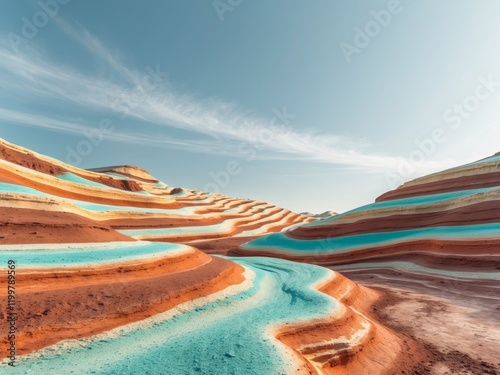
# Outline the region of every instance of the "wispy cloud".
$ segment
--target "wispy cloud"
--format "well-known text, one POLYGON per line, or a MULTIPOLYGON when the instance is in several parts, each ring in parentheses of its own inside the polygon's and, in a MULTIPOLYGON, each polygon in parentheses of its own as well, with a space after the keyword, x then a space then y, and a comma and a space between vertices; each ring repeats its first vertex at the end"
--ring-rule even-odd
POLYGON ((137 81, 138 75, 132 72, 121 63, 117 52, 112 53, 100 40, 79 24, 72 26, 70 25, 60 17, 55 17, 54 21, 63 32, 72 39, 83 46, 97 58, 107 63, 112 69, 121 74, 121 76, 130 82, 136 85, 141 83, 137 81))
POLYGON ((0 121, 37 127, 53 131, 63 132, 75 134, 82 134, 85 130, 89 130, 87 126, 83 125, 77 121, 75 122, 64 120, 59 120, 52 117, 48 117, 40 114, 35 115, 7 109, 0 108, 0 121))
MULTIPOLYGON (((0 108, 0 122, 5 122, 22 126, 26 126, 64 133, 82 136, 96 128, 96 124, 86 122, 81 119, 62 119, 51 117, 41 114, 30 114, 4 108, 0 108)), ((198 152, 214 152, 218 151, 221 153, 232 151, 224 148, 212 149, 214 145, 212 141, 196 140, 183 141, 163 134, 156 133, 154 134, 145 134, 137 132, 131 132, 115 131, 108 137, 114 141, 151 146, 161 146, 168 145, 174 148, 181 149, 185 149, 195 146, 198 152)), ((107 134, 102 134, 104 138, 107 134)))
MULTIPOLYGON (((0 74, 3 90, 13 97, 48 99, 55 102, 70 103, 87 111, 96 111, 110 113, 116 117, 124 114, 123 107, 127 108, 126 116, 149 126, 156 126, 160 134, 170 127, 188 131, 192 136, 185 139, 175 139, 169 136, 145 135, 141 132, 131 133, 116 131, 113 135, 114 140, 132 143, 162 145, 211 153, 225 153, 238 154, 239 145, 245 142, 251 145, 263 145, 258 139, 268 139, 264 146, 256 149, 258 159, 284 159, 303 160, 340 165, 344 167, 383 171, 397 171, 402 158, 382 154, 365 152, 366 144, 339 135, 297 130, 291 126, 256 117, 243 112, 235 104, 213 99, 199 100, 190 95, 178 93, 166 84, 149 91, 144 90, 145 74, 128 67, 97 38, 81 26, 73 27, 59 19, 56 23, 68 37, 83 47, 123 79, 117 80, 105 79, 98 75, 85 75, 73 68, 59 64, 46 57, 44 53, 31 48, 15 54, 6 43, 0 43, 0 74)), ((0 108, 0 120, 26 124, 54 131, 81 133, 93 125, 79 120, 57 118, 52 114, 36 114, 28 108, 31 114, 17 112, 11 108, 0 108)), ((414 167, 421 173, 438 170, 444 166, 439 162, 425 161, 414 167)))

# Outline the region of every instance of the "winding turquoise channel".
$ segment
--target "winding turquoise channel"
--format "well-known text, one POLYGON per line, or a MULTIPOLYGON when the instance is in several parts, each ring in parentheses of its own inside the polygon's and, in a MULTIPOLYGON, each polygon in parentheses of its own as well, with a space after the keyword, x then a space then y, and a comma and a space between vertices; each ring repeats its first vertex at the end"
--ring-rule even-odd
POLYGON ((296 263, 278 259, 258 258, 237 259, 231 259, 255 273, 255 278, 248 288, 238 293, 197 307, 168 319, 160 321, 149 327, 133 329, 113 338, 95 339, 86 346, 68 349, 59 354, 44 353, 42 358, 22 359, 14 370, 8 370, 12 374, 34 373, 38 375, 67 374, 133 375, 139 374, 162 375, 224 375, 228 374, 247 375, 287 375, 294 369, 292 359, 282 351, 283 345, 265 333, 268 328, 293 322, 324 317, 339 307, 339 303, 331 297, 312 289, 312 285, 332 275, 330 270, 312 265, 296 263))

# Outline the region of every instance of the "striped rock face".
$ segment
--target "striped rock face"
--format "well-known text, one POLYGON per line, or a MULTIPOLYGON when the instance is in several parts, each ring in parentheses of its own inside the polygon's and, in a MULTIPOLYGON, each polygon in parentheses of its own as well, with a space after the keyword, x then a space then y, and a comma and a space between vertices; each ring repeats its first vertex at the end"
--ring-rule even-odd
POLYGON ((418 356, 404 356, 412 349, 411 344, 373 319, 367 311, 378 296, 376 292, 360 286, 334 271, 318 266, 271 258, 233 258, 209 255, 198 250, 194 241, 232 237, 245 237, 277 232, 315 219, 261 202, 233 198, 172 187, 155 179, 144 170, 128 166, 82 170, 0 140, 0 260, 0 291, 15 283, 14 299, 0 293, 0 338, 1 356, 0 373, 45 374, 382 374, 392 369, 409 373, 418 356), (8 366, 10 345, 15 346, 15 368, 8 366), (15 344, 5 335, 13 326, 15 334, 15 344), (15 325, 11 321, 8 309, 15 314, 15 325), (8 271, 13 269, 16 277, 8 278, 8 271))
POLYGON ((242 245, 237 253, 243 255, 266 255, 324 265, 351 275, 355 272, 380 276, 386 270, 396 270, 407 275, 405 282, 410 283, 427 276, 443 278, 443 284, 458 279, 466 286, 474 287, 478 294, 491 297, 496 292, 500 278, 500 155, 495 156, 408 182, 397 189, 384 194, 373 203, 327 219, 303 225, 287 232, 268 235, 242 245))
POLYGON ((0 236, 0 243, 88 242, 134 239, 156 241, 183 242, 201 239, 220 238, 232 236, 255 236, 283 230, 298 224, 313 221, 312 218, 259 201, 232 198, 221 195, 171 187, 149 175, 146 171, 136 167, 125 166, 86 170, 80 169, 0 140, 0 208, 8 217, 6 230, 0 236), (75 239, 70 241, 69 235, 75 239))

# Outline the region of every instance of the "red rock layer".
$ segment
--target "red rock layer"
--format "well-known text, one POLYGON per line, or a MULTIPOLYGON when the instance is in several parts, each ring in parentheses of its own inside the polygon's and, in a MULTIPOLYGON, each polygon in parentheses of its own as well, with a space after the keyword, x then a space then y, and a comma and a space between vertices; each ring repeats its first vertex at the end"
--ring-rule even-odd
POLYGON ((297 356, 308 370, 308 374, 329 375, 354 374, 380 374, 388 372, 393 373, 406 373, 410 374, 415 365, 424 357, 424 353, 419 353, 414 343, 381 325, 368 312, 371 306, 379 298, 379 294, 366 288, 362 287, 342 276, 338 275, 335 279, 325 284, 319 290, 337 299, 342 307, 340 314, 330 318, 303 324, 291 324, 277 330, 277 338, 286 345, 294 350, 297 356), (355 335, 361 331, 365 332, 358 340, 352 340, 355 335))
MULTIPOLYGON (((65 270, 50 272, 40 271, 23 272, 22 268, 18 268, 16 297, 20 302, 17 306, 17 350, 19 356, 66 339, 71 339, 95 335, 129 323, 138 321, 168 310, 184 302, 222 290, 228 286, 241 283, 244 279, 242 267, 228 260, 208 257, 197 250, 191 254, 172 259, 168 258, 153 262, 138 264, 122 264, 111 268, 65 270)), ((6 321, 2 310, 0 327, 4 333, 7 329, 6 321)), ((2 275, 0 282, 0 289, 6 289, 6 275, 2 275)), ((3 347, 7 344, 6 337, 2 335, 0 343, 3 347)), ((2 305, 6 306, 7 301, 4 293, 0 300, 2 305)), ((0 358, 6 356, 4 351, 0 358)))
POLYGON ((118 232, 106 225, 72 213, 8 207, 0 207, 0 244, 25 244, 48 243, 77 243, 90 242, 133 241, 135 240, 118 232))
MULTIPOLYGON (((292 252, 279 252, 263 249, 258 251, 258 256, 278 257, 284 259, 327 266, 340 265, 379 259, 391 255, 402 255, 413 252, 424 252, 442 254, 446 256, 451 255, 459 255, 470 256, 469 260, 475 258, 481 263, 484 256, 488 257, 491 254, 499 254, 500 240, 476 240, 460 241, 442 240, 424 239, 416 241, 401 242, 396 244, 362 248, 355 251, 351 251, 340 253, 326 253, 325 249, 329 249, 328 241, 335 241, 334 237, 333 239, 325 239, 324 247, 318 246, 318 250, 294 255, 292 252)), ((245 249, 238 248, 229 252, 229 255, 240 256, 256 256, 256 253, 245 249)))
MULTIPOLYGON (((197 218, 183 217, 155 217, 133 218, 127 219, 127 218, 103 220, 102 222, 111 227, 118 229, 156 228, 188 227, 193 226, 203 226, 216 224, 222 222, 213 217, 202 217, 197 218)), ((237 217, 236 215, 225 217, 230 218, 237 217)))
MULTIPOLYGON (((417 265, 438 271, 443 270, 462 272, 489 272, 494 273, 500 271, 500 254, 485 255, 483 254, 472 254, 468 255, 460 254, 440 254, 435 252, 416 251, 409 253, 398 253, 381 256, 374 259, 368 258, 363 261, 363 264, 372 262, 379 266, 383 267, 382 263, 391 262, 410 262, 417 265)), ((345 264, 351 264, 349 262, 345 264)))
MULTIPOLYGON (((69 172, 69 170, 63 167, 50 162, 29 151, 23 152, 16 149, 10 148, 4 143, 0 143, 0 158, 10 162, 45 174, 54 175, 59 175, 65 172, 69 172)), ((142 191, 141 186, 134 181, 122 179, 122 180, 105 176, 90 176, 87 174, 84 176, 80 175, 80 177, 115 188, 128 191, 142 191)))
MULTIPOLYGON (((266 220, 260 220, 257 214, 252 215, 245 218, 239 219, 237 223, 230 231, 224 232, 189 234, 170 235, 167 237, 163 237, 160 235, 153 237, 148 236, 147 240, 152 241, 181 243, 193 241, 209 240, 234 237, 245 231, 250 231, 260 228, 264 225, 273 224, 269 232, 278 232, 296 223, 296 219, 300 221, 299 215, 291 213, 290 211, 277 208, 276 212, 281 210, 281 214, 279 220, 273 218, 266 220), (282 221, 284 218, 287 220, 282 221)), ((213 224, 217 224, 223 221, 214 221, 213 224)))
POLYGON ((149 183, 158 183, 159 181, 150 175, 148 171, 142 168, 136 166, 124 165, 114 166, 88 169, 91 171, 102 173, 108 173, 108 172, 120 174, 121 175, 127 177, 144 182, 149 183))
POLYGON ((320 225, 313 227, 299 227, 287 234, 290 238, 305 239, 311 239, 328 238, 351 235, 355 235, 378 232, 386 232, 398 230, 405 230, 416 229, 426 227, 449 226, 495 223, 500 222, 500 216, 496 213, 500 211, 500 200, 483 202, 436 212, 426 212, 411 214, 402 213, 389 216, 368 218, 349 223, 335 224, 334 220, 331 225, 320 225))
MULTIPOLYGON (((499 255, 500 239, 494 232, 486 236, 479 228, 477 234, 471 231, 473 225, 488 225, 500 223, 500 162, 487 160, 478 164, 471 164, 437 173, 408 182, 396 190, 382 195, 377 202, 409 197, 421 197, 416 204, 408 205, 403 202, 394 202, 390 205, 375 204, 310 225, 297 227, 285 233, 287 237, 301 241, 314 240, 307 250, 294 250, 294 242, 290 241, 290 249, 266 247, 265 241, 241 245, 237 250, 233 250, 231 254, 244 255, 257 255, 282 257, 287 259, 324 265, 336 265, 360 262, 375 262, 390 259, 394 261, 413 258, 408 255, 413 253, 446 258, 455 261, 453 256, 464 256, 464 265, 454 264, 458 270, 475 271, 477 267, 486 268, 492 256, 499 255), (439 193, 474 189, 487 187, 492 188, 486 192, 476 192, 445 200, 438 200, 430 196, 439 193), (385 241, 374 244, 366 234, 387 234, 385 241), (453 235, 461 228, 469 228, 468 237, 457 238, 453 235), (419 229, 419 240, 409 237, 405 231, 419 229), (355 239, 350 244, 359 243, 355 246, 349 244, 350 236, 364 236, 355 239), (342 244, 337 240, 343 238, 342 244)), ((304 247, 302 242, 297 249, 304 247)))
POLYGON ((431 182, 408 186, 402 186, 395 190, 393 190, 383 194, 376 199, 376 202, 379 202, 418 196, 442 193, 464 190, 494 187, 499 185, 500 179, 500 172, 494 172, 490 173, 484 173, 464 176, 453 178, 445 179, 438 181, 431 182))
POLYGON ((250 237, 228 237, 216 239, 202 240, 186 243, 197 248, 205 253, 210 254, 229 255, 227 256, 233 255, 238 248, 238 246, 242 244, 251 241, 259 236, 252 236, 250 237))
POLYGON ((34 180, 32 176, 27 176, 16 171, 8 170, 0 168, 1 173, 12 183, 32 188, 44 193, 70 199, 109 205, 139 207, 156 208, 173 209, 182 207, 179 203, 166 199, 162 200, 158 197, 143 198, 135 196, 119 191, 111 191, 101 190, 91 187, 77 185, 72 183, 60 180, 56 181, 52 180, 34 180))
POLYGON ((24 153, 14 149, 9 148, 2 144, 0 144, 0 158, 15 164, 38 171, 47 174, 54 175, 58 175, 67 171, 63 168, 55 165, 39 158, 31 152, 26 152, 24 153))
MULTIPOLYGON (((77 168, 4 141, 0 139, 0 149, 4 160, 0 160, 0 171, 2 181, 27 187, 53 196, 51 203, 47 197, 36 197, 31 194, 10 193, 0 194, 0 203, 4 206, 14 206, 19 208, 48 209, 55 211, 69 211, 98 222, 95 227, 111 227, 117 230, 203 226, 223 223, 228 220, 234 221, 234 228, 215 229, 207 238, 218 238, 237 234, 249 230, 266 227, 261 233, 279 231, 293 224, 314 220, 261 202, 229 198, 225 196, 185 190, 181 196, 171 195, 179 190, 159 183, 146 171, 138 167, 124 166, 101 168, 90 171, 77 168), (120 207, 116 211, 112 207, 99 211, 89 211, 67 201, 68 199, 120 207), (60 173, 69 172, 89 181, 100 182, 102 186, 68 181, 57 177, 60 173), (191 208, 190 211, 162 212, 157 209, 174 210, 180 208, 191 208), (124 178, 106 175, 108 171, 124 178), (142 189, 146 194, 131 194, 142 189), (107 186, 114 187, 118 189, 108 189, 107 186), (131 210, 122 210, 129 206, 131 210), (144 210, 134 210, 140 207, 144 210), (154 212, 147 211, 155 208, 154 212), (231 212, 225 211, 235 208, 231 212)), ((138 236, 136 237, 160 241, 187 241, 205 238, 202 229, 199 234, 188 236, 138 236)))

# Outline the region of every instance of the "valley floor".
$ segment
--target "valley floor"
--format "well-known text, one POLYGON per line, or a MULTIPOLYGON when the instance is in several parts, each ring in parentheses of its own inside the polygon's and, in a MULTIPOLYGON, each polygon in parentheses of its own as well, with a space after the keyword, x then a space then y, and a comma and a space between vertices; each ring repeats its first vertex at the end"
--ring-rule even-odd
MULTIPOLYGON (((371 269, 339 269, 343 275, 360 284, 379 291, 383 297, 372 307, 372 314, 383 324, 416 343, 419 353, 413 353, 417 356, 423 355, 426 359, 418 367, 413 370, 412 375, 424 374, 437 375, 487 375, 500 374, 500 283, 496 280, 482 281, 456 278, 446 275, 405 272, 401 269, 381 268, 371 269)), ((214 254, 235 255, 232 250, 250 238, 226 238, 190 243, 205 252, 214 254)))
POLYGON ((470 284, 451 279, 416 279, 401 272, 387 270, 369 274, 361 270, 351 271, 345 270, 341 272, 353 281, 381 292, 383 296, 373 308, 373 313, 384 324, 397 332, 408 336, 421 344, 421 349, 427 352, 427 360, 414 370, 414 374, 452 375, 473 374, 500 374, 500 295, 498 286, 492 285, 487 288, 483 287, 480 293, 475 293, 470 284))

